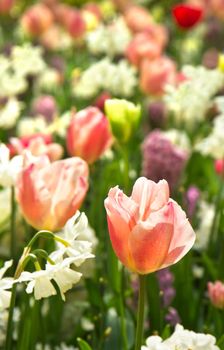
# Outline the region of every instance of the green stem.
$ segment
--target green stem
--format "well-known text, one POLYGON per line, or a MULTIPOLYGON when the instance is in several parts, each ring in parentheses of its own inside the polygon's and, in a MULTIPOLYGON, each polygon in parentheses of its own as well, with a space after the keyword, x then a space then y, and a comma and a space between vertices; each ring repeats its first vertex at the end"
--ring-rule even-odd
MULTIPOLYGON (((128 343, 126 329, 125 312, 124 308, 124 304, 123 295, 121 291, 119 294, 119 308, 121 324, 122 343, 123 346, 122 347, 123 350, 128 350, 128 343)), ((122 279, 122 275, 121 273, 121 277, 122 279)))
POLYGON ((139 290, 138 310, 137 319, 137 328, 136 333, 135 350, 140 350, 141 348, 143 335, 144 323, 144 313, 145 293, 145 286, 146 280, 145 275, 139 275, 139 283, 140 281, 139 290))
POLYGON ((15 259, 15 242, 16 238, 15 231, 15 226, 16 212, 15 195, 15 190, 13 186, 11 188, 11 223, 10 221, 11 229, 11 240, 10 244, 11 256, 14 261, 15 259))
POLYGON ((5 350, 12 350, 12 344, 13 326, 13 314, 15 305, 16 297, 16 284, 14 284, 12 290, 10 305, 9 312, 7 327, 6 343, 5 350))

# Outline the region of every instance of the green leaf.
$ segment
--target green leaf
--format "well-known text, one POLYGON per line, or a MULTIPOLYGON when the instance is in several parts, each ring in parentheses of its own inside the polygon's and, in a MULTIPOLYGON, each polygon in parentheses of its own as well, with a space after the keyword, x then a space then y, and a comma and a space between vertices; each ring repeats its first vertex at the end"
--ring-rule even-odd
POLYGON ((77 341, 80 348, 80 350, 92 350, 92 348, 88 345, 86 341, 82 340, 81 338, 77 338, 77 341))

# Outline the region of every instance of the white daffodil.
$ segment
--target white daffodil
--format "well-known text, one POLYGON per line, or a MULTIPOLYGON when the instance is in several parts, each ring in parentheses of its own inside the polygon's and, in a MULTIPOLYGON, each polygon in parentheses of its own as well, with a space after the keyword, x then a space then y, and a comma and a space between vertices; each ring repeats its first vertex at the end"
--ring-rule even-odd
POLYGON ((28 282, 28 284, 26 290, 27 293, 30 294, 34 291, 34 297, 36 300, 40 300, 40 299, 49 297, 57 294, 56 290, 53 285, 51 281, 52 277, 49 273, 49 271, 43 270, 39 270, 41 271, 30 272, 24 271, 16 281, 17 283, 28 282))
POLYGON ((73 287, 74 284, 78 283, 82 275, 82 274, 78 272, 71 269, 70 266, 74 262, 76 258, 67 258, 59 262, 54 265, 50 264, 46 264, 46 270, 54 280, 57 284, 60 290, 61 296, 64 301, 65 299, 65 295, 63 294, 73 287))
POLYGON ((10 303, 11 295, 11 291, 8 290, 11 289, 11 288, 13 284, 13 279, 11 278, 3 278, 4 275, 7 270, 12 266, 13 262, 11 259, 10 261, 6 261, 3 266, 0 270, 0 311, 1 311, 9 307, 10 303))
POLYGON ((9 129, 13 127, 16 123, 16 122, 19 117, 23 106, 22 102, 18 101, 15 97, 10 97, 7 101, 0 109, 0 128, 5 129, 9 129))
POLYGON ((10 161, 10 152, 8 148, 4 144, 0 144, 0 185, 4 187, 10 187, 14 185, 16 181, 18 175, 22 168, 23 158, 22 156, 17 156, 13 157, 10 161))
POLYGON ((75 257, 74 264, 79 267, 84 261, 85 259, 93 257, 91 251, 92 243, 88 241, 84 240, 79 240, 75 239, 85 231, 88 230, 88 219, 84 213, 77 212, 73 217, 68 220, 62 232, 56 235, 68 243, 68 247, 57 241, 58 249, 50 255, 52 260, 58 260, 62 256, 75 257))
POLYGON ((141 346, 141 350, 185 350, 189 349, 194 350, 220 350, 220 348, 216 345, 216 341, 215 337, 209 334, 197 333, 185 329, 180 325, 176 325, 174 333, 170 337, 163 341, 159 336, 153 336, 149 337, 146 341, 146 346, 141 346))

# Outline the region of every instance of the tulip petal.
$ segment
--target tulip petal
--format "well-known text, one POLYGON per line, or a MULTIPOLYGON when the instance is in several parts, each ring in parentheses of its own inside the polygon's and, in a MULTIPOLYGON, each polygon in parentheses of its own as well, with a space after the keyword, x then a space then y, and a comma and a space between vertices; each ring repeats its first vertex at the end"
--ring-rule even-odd
POLYGON ((169 204, 173 211, 173 219, 174 231, 166 260, 164 262, 164 267, 168 266, 177 262, 186 255, 193 245, 195 241, 195 234, 192 227, 189 222, 184 211, 181 208, 174 200, 170 200, 169 204))
POLYGON ((140 222, 133 230, 130 236, 129 241, 130 248, 131 252, 134 262, 134 270, 140 274, 147 274, 155 271, 161 268, 167 255, 172 237, 174 228, 172 224, 160 223, 153 227, 149 224, 145 222, 140 222))
POLYGON ((133 189, 131 197, 135 202, 139 204, 139 216, 140 220, 146 220, 149 215, 151 211, 159 210, 161 208, 168 202, 169 196, 169 190, 168 183, 164 180, 162 180, 157 183, 147 179, 144 177, 140 177, 135 183, 133 189))
POLYGON ((128 267, 133 265, 128 244, 127 244, 131 230, 136 224, 135 219, 137 214, 138 208, 135 202, 128 197, 117 187, 110 189, 107 199, 105 201, 105 206, 107 213, 107 217, 110 236, 113 248, 116 254, 123 264, 128 267))

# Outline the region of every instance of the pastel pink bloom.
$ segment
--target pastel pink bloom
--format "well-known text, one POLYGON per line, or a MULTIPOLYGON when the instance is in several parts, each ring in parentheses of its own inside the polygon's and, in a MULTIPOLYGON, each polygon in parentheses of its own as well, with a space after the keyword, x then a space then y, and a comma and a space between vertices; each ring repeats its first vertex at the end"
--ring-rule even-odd
POLYGON ((33 36, 38 36, 42 34, 53 24, 53 15, 49 8, 45 5, 40 3, 32 6, 24 13, 21 19, 21 24, 26 33, 33 36))
POLYGON ((218 175, 224 175, 224 160, 222 159, 218 159, 220 160, 216 160, 215 163, 215 170, 218 175))
POLYGON ((74 156, 78 156, 82 158, 91 164, 99 158, 107 149, 111 147, 112 141, 112 136, 108 119, 105 116, 98 108, 94 107, 89 107, 82 110, 75 114, 75 115, 72 119, 67 132, 67 148, 70 155, 74 156))
POLYGON ((111 189, 105 201, 110 238, 112 243, 113 248, 117 256, 125 266, 134 272, 141 274, 147 274, 174 264, 180 260, 191 248, 195 240, 195 234, 184 212, 176 202, 169 198, 169 188, 167 183, 164 179, 157 183, 142 177, 135 182, 131 196, 126 196, 117 186, 111 189))
POLYGON ((208 282, 208 292, 211 303, 216 307, 222 309, 224 309, 224 284, 220 281, 215 281, 214 283, 210 282, 208 282))
POLYGON ((19 138, 14 137, 10 139, 11 144, 14 148, 15 149, 17 154, 22 154, 24 150, 25 149, 30 151, 32 155, 37 156, 44 155, 44 154, 48 156, 50 160, 51 161, 55 161, 61 159, 63 155, 63 149, 61 145, 53 142, 49 144, 46 144, 44 140, 41 136, 31 139, 28 146, 24 148, 23 144, 19 138))
POLYGON ((143 92, 147 94, 155 95, 159 95, 163 94, 166 84, 175 84, 177 80, 177 76, 176 65, 171 59, 165 56, 162 56, 152 61, 147 59, 143 60, 140 70, 140 87, 143 92))
POLYGON ((153 23, 153 19, 152 17, 146 9, 140 6, 134 5, 132 5, 127 8, 124 14, 124 18, 129 28, 134 32, 140 32, 145 30, 150 27, 153 23))
POLYGON ((0 0, 0 14, 8 14, 11 10, 14 4, 14 0, 0 0))
POLYGON ((68 16, 66 19, 65 27, 71 36, 72 38, 76 39, 80 38, 85 34, 86 28, 86 23, 81 12, 77 10, 72 9, 68 14, 68 16))
POLYGON ((126 50, 126 55, 130 62, 135 65, 139 66, 142 60, 146 58, 151 60, 156 58, 160 56, 162 52, 163 48, 163 47, 162 43, 158 42, 156 38, 151 34, 148 32, 141 32, 135 36, 128 46, 126 50))
POLYGON ((24 168, 19 176, 16 189, 17 193, 17 198, 22 212, 27 222, 37 229, 44 229, 54 231, 61 229, 69 218, 79 209, 85 197, 88 187, 88 166, 86 162, 78 157, 70 158, 50 163, 48 156, 33 157, 26 152, 24 159, 24 168))

